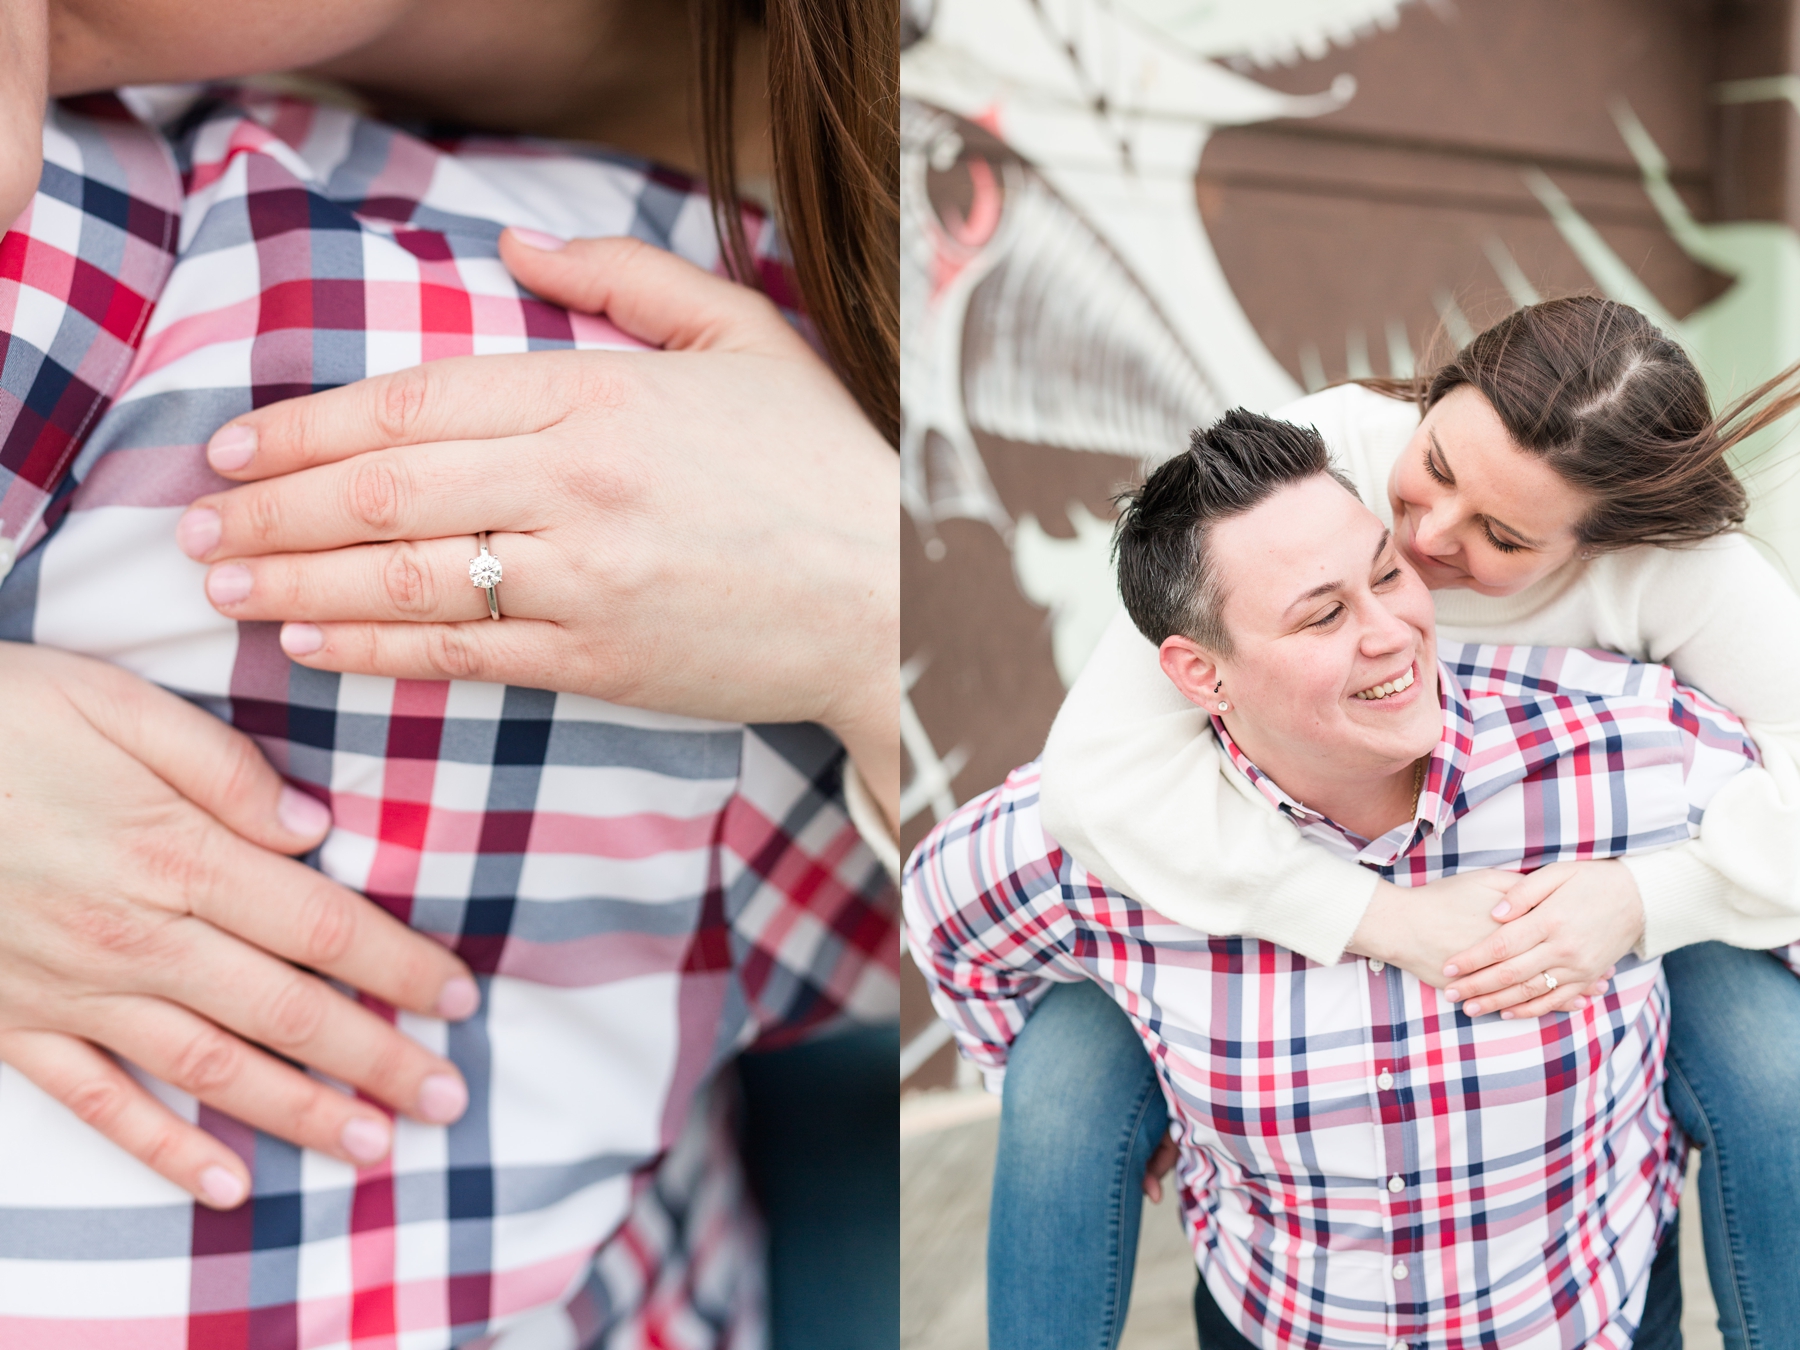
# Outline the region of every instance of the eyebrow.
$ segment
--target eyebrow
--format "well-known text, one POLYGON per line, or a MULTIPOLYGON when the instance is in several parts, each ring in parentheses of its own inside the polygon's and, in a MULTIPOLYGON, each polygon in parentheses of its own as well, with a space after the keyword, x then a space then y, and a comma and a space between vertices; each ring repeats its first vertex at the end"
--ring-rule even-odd
MULTIPOLYGON (((1333 580, 1321 584, 1300 595, 1283 611, 1284 617, 1294 609, 1306 603, 1338 590, 1342 589, 1342 581, 1333 580)), ((1391 536, 1391 530, 1384 528, 1379 538, 1371 560, 1371 564, 1379 560, 1387 547, 1391 536)))
MULTIPOLYGON (((1485 514, 1482 518, 1491 529, 1506 534, 1527 547, 1540 550, 1544 547, 1542 543, 1514 527, 1485 514)), ((1428 432, 1429 441, 1440 462, 1449 470, 1448 459, 1443 450, 1434 430, 1428 432)), ((1454 484, 1455 476, 1452 471, 1445 474, 1454 484)))

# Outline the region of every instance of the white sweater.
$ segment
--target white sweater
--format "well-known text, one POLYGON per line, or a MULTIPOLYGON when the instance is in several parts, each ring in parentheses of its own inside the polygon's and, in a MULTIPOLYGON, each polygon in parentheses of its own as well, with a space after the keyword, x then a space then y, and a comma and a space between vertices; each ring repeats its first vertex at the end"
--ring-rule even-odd
MULTIPOLYGON (((1679 678, 1739 714, 1762 751, 1763 767, 1741 773, 1712 800, 1698 837, 1683 845, 1624 860, 1638 883, 1647 920, 1640 952, 1651 956, 1710 938, 1749 948, 1773 947, 1800 938, 1800 597, 1747 539, 1731 534, 1688 548, 1640 547, 1570 563, 1518 595, 1493 599, 1462 588, 1434 592, 1439 633, 1450 640, 1606 648, 1672 667, 1679 678)), ((1042 761, 1042 814, 1047 831, 1098 877, 1172 919, 1205 932, 1263 937, 1327 964, 1340 958, 1375 891, 1373 874, 1308 842, 1237 776, 1226 774, 1206 713, 1186 701, 1161 673, 1155 648, 1120 611, 1066 700, 1050 733, 1042 761)), ((1419 423, 1415 406, 1344 385, 1300 400, 1275 415, 1318 430, 1371 509, 1390 523, 1388 473, 1419 423)))

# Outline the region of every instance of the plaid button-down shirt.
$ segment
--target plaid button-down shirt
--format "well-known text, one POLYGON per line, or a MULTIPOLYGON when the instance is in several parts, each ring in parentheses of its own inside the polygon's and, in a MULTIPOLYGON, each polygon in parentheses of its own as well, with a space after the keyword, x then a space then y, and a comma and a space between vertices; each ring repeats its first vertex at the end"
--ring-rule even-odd
MULTIPOLYGON (((314 860, 322 870, 458 949, 481 977, 482 1013, 457 1027, 403 1015, 401 1026, 457 1062, 472 1090, 467 1116, 446 1130, 400 1121, 391 1160, 361 1171, 250 1131, 158 1085, 164 1099, 233 1145, 253 1167, 254 1199, 233 1213, 209 1212, 125 1156, 8 1068, 0 1073, 0 1344, 14 1350, 93 1344, 130 1350, 484 1345, 746 1347, 760 1338, 758 1254, 712 1077, 742 1047, 896 1011, 896 896, 842 809, 842 749, 817 727, 713 724, 523 688, 343 677, 292 666, 269 624, 234 624, 212 611, 172 532, 186 502, 224 485, 205 465, 203 442, 228 418, 273 401, 454 354, 636 345, 602 319, 570 314, 520 292, 496 257, 503 224, 573 235, 633 234, 711 267, 718 255, 705 197, 689 182, 632 160, 536 142, 424 142, 343 111, 242 91, 149 91, 52 108, 40 191, 0 248, 0 637, 104 656, 180 692, 255 736, 288 779, 331 804, 337 824, 314 860)), ((749 228, 778 298, 784 273, 764 219, 749 228)))
MULTIPOLYGON (((1676 1212, 1683 1154, 1661 1094, 1667 1006, 1659 961, 1624 960, 1608 994, 1580 1013, 1533 1020, 1470 1019, 1410 973, 1356 958, 1325 967, 1262 940, 1209 936, 1181 927, 1103 885, 1043 834, 1033 765, 939 824, 910 860, 903 885, 912 950, 963 1050, 998 1087, 1010 1044, 1051 983, 1093 979, 1131 1016, 1160 1074, 1182 1148, 1178 1175, 1184 1219, 1209 1290, 1248 1337, 1264 1346, 1627 1347, 1635 1333, 1659 1236, 1676 1212)), ((1598 651, 1445 646, 1439 654, 1445 719, 1414 817, 1374 842, 1361 839, 1286 795, 1224 738, 1236 783, 1287 814, 1307 837, 1405 887, 1473 867, 1535 868, 1554 861, 1617 856, 1689 838, 1714 790, 1756 756, 1741 724, 1659 668, 1598 651)))

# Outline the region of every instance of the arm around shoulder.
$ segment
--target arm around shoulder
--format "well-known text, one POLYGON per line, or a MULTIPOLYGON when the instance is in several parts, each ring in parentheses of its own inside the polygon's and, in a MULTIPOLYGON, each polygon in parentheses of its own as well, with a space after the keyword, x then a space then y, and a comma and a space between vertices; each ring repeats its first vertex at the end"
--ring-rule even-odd
POLYGON ((1677 678, 1741 717, 1755 741, 1762 761, 1722 786, 1706 809, 1698 837, 1673 849, 1626 859, 1642 895, 1646 922, 1643 951, 1653 956, 1696 941, 1719 940, 1750 948, 1779 946, 1800 934, 1800 596, 1775 567, 1742 536, 1728 536, 1691 549, 1635 550, 1615 564, 1620 593, 1633 599, 1640 651, 1674 668, 1677 678))

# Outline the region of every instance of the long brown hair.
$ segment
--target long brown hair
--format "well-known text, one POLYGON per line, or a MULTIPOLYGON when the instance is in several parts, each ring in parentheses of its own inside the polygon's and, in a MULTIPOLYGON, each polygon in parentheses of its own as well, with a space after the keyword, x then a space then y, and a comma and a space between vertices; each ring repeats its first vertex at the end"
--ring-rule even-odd
POLYGON ((874 424, 893 445, 898 439, 898 20, 891 0, 689 0, 696 48, 699 123, 709 195, 726 262, 735 278, 756 285, 757 276, 738 211, 734 120, 735 70, 739 38, 745 24, 760 24, 767 34, 769 101, 778 219, 791 255, 806 314, 837 371, 874 424))
POLYGON ((1519 309, 1475 337, 1455 356, 1426 377, 1362 381, 1379 392, 1414 401, 1426 412, 1454 389, 1467 385, 1483 393, 1519 447, 1542 458, 1566 481, 1589 497, 1593 505, 1575 530, 1580 546, 1596 553, 1640 545, 1694 543, 1737 528, 1745 519, 1748 498, 1728 458, 1737 447, 1800 407, 1800 363, 1790 367, 1714 415, 1703 378, 1682 346, 1632 307, 1591 296, 1553 299, 1519 309))

